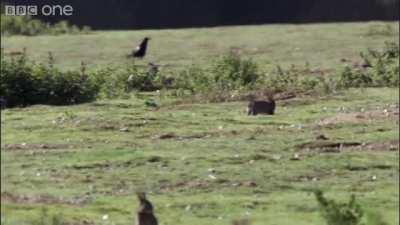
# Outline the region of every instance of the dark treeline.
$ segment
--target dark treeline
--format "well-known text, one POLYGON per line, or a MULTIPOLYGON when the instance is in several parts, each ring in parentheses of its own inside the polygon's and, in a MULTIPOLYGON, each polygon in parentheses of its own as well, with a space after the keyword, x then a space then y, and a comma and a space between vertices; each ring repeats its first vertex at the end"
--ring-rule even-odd
POLYGON ((38 5, 49 4, 68 4, 74 7, 74 15, 66 18, 58 17, 40 17, 44 20, 52 22, 62 19, 66 19, 77 25, 88 25, 96 29, 130 29, 153 28, 170 28, 251 24, 274 23, 298 23, 331 22, 365 21, 374 20, 399 20, 399 0, 250 0, 246 1, 232 0, 91 0, 75 0, 61 1, 39 0, 5 0, 10 4, 38 5))

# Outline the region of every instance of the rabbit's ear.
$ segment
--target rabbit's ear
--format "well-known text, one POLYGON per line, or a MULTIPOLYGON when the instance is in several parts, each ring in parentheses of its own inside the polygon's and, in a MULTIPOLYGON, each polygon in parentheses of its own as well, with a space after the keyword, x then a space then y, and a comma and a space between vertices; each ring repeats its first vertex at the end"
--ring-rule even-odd
POLYGON ((267 97, 268 99, 275 94, 273 90, 269 89, 264 89, 263 91, 263 95, 267 97))
POLYGON ((247 96, 249 101, 254 101, 256 99, 256 95, 254 94, 250 94, 247 96))
POLYGON ((275 95, 274 91, 270 90, 266 90, 264 93, 268 100, 270 101, 274 101, 274 95, 275 95))
POLYGON ((146 199, 146 195, 145 192, 137 192, 136 194, 139 200, 145 200, 146 199))

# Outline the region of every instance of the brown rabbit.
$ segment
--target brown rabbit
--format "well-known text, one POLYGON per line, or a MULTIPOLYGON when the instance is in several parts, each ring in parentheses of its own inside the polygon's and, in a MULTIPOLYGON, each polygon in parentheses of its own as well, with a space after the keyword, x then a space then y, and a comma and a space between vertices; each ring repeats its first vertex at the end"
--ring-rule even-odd
POLYGON ((154 216, 153 211, 153 206, 150 201, 146 199, 146 197, 145 193, 141 192, 139 193, 137 193, 138 200, 140 201, 138 210, 137 211, 137 216, 135 225, 158 225, 158 222, 156 217, 154 216))
POLYGON ((262 114, 273 115, 275 111, 275 106, 276 108, 275 102, 272 96, 268 96, 268 101, 256 101, 254 96, 251 96, 250 98, 250 102, 248 105, 248 115, 253 115, 262 114))

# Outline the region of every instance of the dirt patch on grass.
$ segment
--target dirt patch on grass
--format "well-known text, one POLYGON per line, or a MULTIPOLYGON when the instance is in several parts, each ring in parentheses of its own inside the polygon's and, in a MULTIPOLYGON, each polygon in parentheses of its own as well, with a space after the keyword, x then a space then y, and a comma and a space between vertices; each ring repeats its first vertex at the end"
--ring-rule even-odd
POLYGON ((106 169, 111 167, 111 163, 107 162, 103 163, 94 163, 90 164, 74 165, 70 166, 74 169, 78 170, 93 169, 106 169))
POLYGON ((93 127, 89 127, 83 128, 87 131, 95 130, 100 131, 116 131, 127 132, 132 129, 134 130, 135 128, 142 127, 149 124, 148 120, 143 120, 136 122, 122 123, 119 121, 103 121, 96 123, 97 124, 93 127))
POLYGON ((150 156, 146 158, 137 158, 132 160, 120 161, 105 161, 89 163, 76 164, 71 166, 66 167, 78 170, 100 169, 105 169, 118 168, 137 167, 145 165, 147 163, 162 163, 163 165, 167 165, 168 163, 168 159, 163 158, 159 156, 150 156))
POLYGON ((399 109, 397 106, 397 108, 378 110, 364 112, 354 113, 340 113, 335 116, 322 119, 318 123, 319 126, 326 126, 345 123, 367 123, 372 121, 381 120, 394 120, 398 122, 399 120, 399 109))
POLYGON ((376 164, 378 165, 372 165, 368 166, 362 165, 346 165, 345 168, 346 169, 350 171, 367 171, 371 169, 384 170, 392 170, 394 167, 390 165, 376 164))
POLYGON ((212 179, 199 179, 188 181, 182 181, 175 183, 170 183, 166 181, 160 183, 160 187, 161 191, 170 192, 168 191, 177 190, 207 190, 213 187, 213 186, 224 187, 241 187, 254 188, 258 187, 257 183, 253 181, 249 180, 245 181, 235 181, 227 179, 221 178, 214 178, 212 179))
POLYGON ((175 184, 170 185, 170 188, 187 189, 194 189, 192 188, 199 189, 205 189, 209 187, 210 185, 210 181, 204 180, 194 180, 192 181, 186 181, 179 182, 175 184))
POLYGON ((73 148, 73 146, 66 144, 34 144, 23 143, 19 144, 7 144, 4 146, 4 150, 43 150, 43 149, 47 150, 66 149, 73 148))
MULTIPOLYGON (((98 117, 92 117, 76 119, 67 122, 71 125, 78 128, 83 131, 112 131, 129 132, 135 130, 136 128, 143 127, 149 125, 159 124, 156 118, 138 118, 130 116, 125 116, 118 119, 109 119, 98 117)), ((65 122, 55 122, 57 124, 61 124, 65 122)))
POLYGON ((67 225, 95 225, 96 223, 92 221, 86 220, 82 220, 84 221, 80 221, 66 222, 63 224, 67 225))
POLYGON ((17 195, 7 192, 2 192, 1 195, 1 202, 5 202, 23 204, 59 204, 70 205, 81 206, 87 203, 88 203, 89 199, 87 196, 75 198, 73 199, 67 199, 59 198, 47 195, 28 196, 26 195, 17 195))
POLYGON ((207 137, 211 137, 211 134, 206 133, 202 133, 189 135, 185 135, 181 136, 174 133, 166 133, 164 134, 156 135, 151 138, 154 139, 159 139, 163 140, 170 139, 180 140, 197 139, 205 138, 207 137))
POLYGON ((300 144, 295 147, 301 151, 308 152, 328 153, 330 152, 334 153, 338 153, 342 151, 350 150, 373 151, 399 151, 399 140, 390 140, 392 141, 378 142, 371 143, 351 142, 340 142, 320 141, 316 141, 300 144))
POLYGON ((356 142, 337 142, 319 141, 314 141, 312 142, 304 143, 296 146, 296 148, 303 149, 307 148, 310 149, 317 149, 328 148, 332 148, 349 147, 362 145, 362 143, 356 142))
POLYGON ((169 139, 180 141, 198 139, 210 138, 221 137, 228 137, 240 135, 241 131, 235 130, 226 130, 225 131, 223 127, 219 128, 217 129, 219 130, 204 132, 196 133, 183 135, 179 135, 172 132, 161 134, 159 134, 151 136, 152 139, 168 140, 169 139))
POLYGON ((363 145, 363 149, 367 150, 376 151, 382 151, 386 150, 393 151, 399 151, 399 140, 390 140, 392 141, 379 142, 373 143, 369 143, 364 146, 363 145))

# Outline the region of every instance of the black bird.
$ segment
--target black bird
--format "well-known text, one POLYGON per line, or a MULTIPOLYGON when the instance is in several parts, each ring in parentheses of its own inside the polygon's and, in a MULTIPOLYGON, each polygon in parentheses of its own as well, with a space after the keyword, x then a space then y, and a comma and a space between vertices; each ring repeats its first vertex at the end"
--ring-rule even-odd
POLYGON ((146 53, 148 42, 151 39, 147 37, 145 37, 139 45, 133 50, 131 54, 128 55, 128 57, 143 58, 146 54, 146 53))

